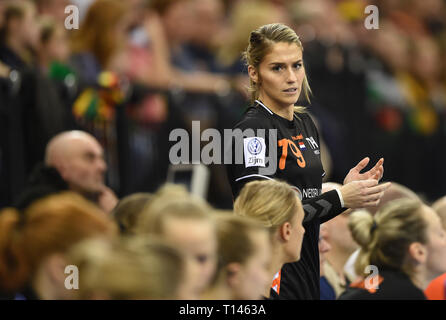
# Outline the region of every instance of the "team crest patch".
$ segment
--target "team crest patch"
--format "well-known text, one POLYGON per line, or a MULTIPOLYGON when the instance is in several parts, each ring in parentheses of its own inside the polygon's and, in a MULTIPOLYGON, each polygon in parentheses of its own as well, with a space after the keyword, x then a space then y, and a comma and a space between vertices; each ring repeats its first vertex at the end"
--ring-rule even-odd
POLYGON ((260 137, 250 137, 248 138, 244 138, 244 153, 245 167, 265 167, 265 160, 266 146, 264 138, 260 137))

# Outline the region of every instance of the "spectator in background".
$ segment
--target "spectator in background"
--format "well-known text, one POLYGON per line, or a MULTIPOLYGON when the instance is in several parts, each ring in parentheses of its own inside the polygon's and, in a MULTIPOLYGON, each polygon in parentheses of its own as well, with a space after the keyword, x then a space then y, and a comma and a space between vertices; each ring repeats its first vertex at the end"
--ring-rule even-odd
POLYGON ((232 215, 232 212, 226 212, 217 217, 218 259, 218 266, 213 280, 210 287, 202 297, 203 299, 222 300, 256 300, 261 298, 264 293, 265 287, 269 287, 271 280, 268 272, 271 254, 270 249, 270 238, 266 228, 254 221, 238 217, 232 215))
POLYGON ((186 258, 179 250, 155 237, 132 237, 106 241, 102 239, 93 239, 84 241, 73 247, 67 255, 66 259, 70 264, 79 266, 79 288, 73 295, 75 299, 126 300, 153 299, 157 300, 172 299, 190 300, 194 298, 191 288, 193 284, 186 258))
MULTIPOLYGON (((325 253, 325 261, 321 265, 321 275, 323 274, 324 278, 321 282, 321 300, 325 297, 329 297, 334 300, 343 292, 354 279, 350 279, 348 274, 345 273, 344 267, 348 259, 358 246, 354 241, 348 227, 348 221, 351 210, 348 209, 336 217, 320 225, 324 227, 325 241, 330 245, 331 249, 325 253), (325 285, 322 285, 322 281, 325 281, 325 285)), ((341 184, 331 183, 324 183, 322 186, 322 192, 326 192, 341 187, 341 184)), ((386 189, 383 199, 387 192, 386 189)))
POLYGON ((127 30, 130 19, 130 8, 126 3, 115 0, 97 0, 91 5, 83 22, 78 30, 73 30, 72 47, 73 55, 72 62, 81 79, 82 83, 91 84, 96 84, 99 73, 104 70, 113 71, 121 75, 126 69, 126 62, 123 56, 123 53, 128 41, 127 34, 127 30))
POLYGON ((77 194, 69 192, 58 195, 53 195, 36 202, 22 214, 11 208, 0 211, 0 290, 10 298, 23 299, 69 299, 72 291, 65 289, 64 283, 66 276, 64 268, 68 265, 64 259, 64 255, 72 245, 90 237, 110 237, 116 234, 116 226, 107 216, 94 205, 77 194))
POLYGON ((399 199, 390 203, 379 211, 375 217, 365 211, 357 211, 352 214, 349 225, 354 239, 360 245, 361 249, 356 266, 356 271, 359 275, 369 265, 377 266, 379 274, 374 276, 373 283, 365 283, 371 279, 361 280, 353 284, 340 298, 345 300, 368 299, 426 299, 423 292, 431 281, 446 271, 446 233, 437 214, 430 208, 419 201, 410 199, 399 199), (375 286, 379 284, 379 289, 375 286))
POLYGON ((335 300, 336 296, 334 291, 327 279, 325 274, 324 265, 326 261, 326 254, 331 251, 331 246, 327 239, 327 232, 326 228, 324 224, 320 225, 320 230, 318 244, 319 257, 320 273, 320 300, 335 300))
POLYGON ((67 30, 51 16, 46 16, 39 19, 40 32, 39 43, 37 53, 37 62, 39 70, 45 77, 50 79, 56 95, 60 101, 60 107, 65 111, 67 128, 73 129, 77 127, 70 107, 79 93, 77 79, 73 69, 68 64, 69 58, 71 54, 67 30))
MULTIPOLYGON (((431 281, 431 282, 424 292, 426 296, 429 300, 446 300, 446 272, 444 274, 438 277, 431 281)), ((432 207, 436 212, 439 216, 444 230, 446 230, 446 196, 437 200, 432 206, 432 207)))
POLYGON ((70 50, 67 33, 63 26, 59 24, 53 19, 49 17, 40 19, 40 26, 39 49, 37 53, 39 67, 46 73, 50 74, 52 65, 53 63, 63 64, 67 63, 70 55, 70 50))
POLYGON ((301 203, 296 193, 287 183, 274 180, 261 180, 247 183, 241 191, 234 204, 234 213, 239 216, 251 218, 269 229, 272 246, 272 251, 269 272, 269 278, 271 282, 264 289, 263 295, 266 299, 270 298, 274 299, 280 294, 280 282, 282 266, 286 263, 294 262, 300 260, 303 237, 305 230, 302 224, 304 213, 301 203))
POLYGON ((64 26, 66 18, 69 16, 65 12, 65 8, 71 4, 71 0, 33 0, 36 5, 38 13, 42 17, 51 17, 55 21, 58 26, 64 26))
POLYGON ((157 192, 152 200, 140 215, 137 223, 136 234, 152 234, 157 235, 179 248, 182 252, 188 256, 194 271, 195 279, 195 287, 194 291, 197 299, 208 287, 212 278, 215 273, 217 261, 217 242, 215 228, 215 223, 212 215, 210 206, 203 200, 190 195, 184 188, 173 185, 166 185, 157 192))
MULTIPOLYGON (((238 76, 244 76, 241 80, 243 89, 249 85, 249 81, 245 64, 242 60, 241 54, 246 48, 246 39, 248 39, 251 31, 263 25, 285 20, 284 14, 268 1, 245 0, 236 2, 232 8, 228 20, 229 25, 226 34, 223 38, 225 43, 219 48, 218 57, 219 62, 225 69, 229 73, 238 76)), ((242 92, 248 97, 245 89, 242 92)))
POLYGON ((223 94, 231 89, 227 78, 221 75, 215 75, 208 72, 195 71, 193 68, 193 63, 191 59, 184 50, 183 45, 191 41, 194 31, 194 9, 194 0, 157 0, 149 2, 148 6, 159 15, 167 42, 168 62, 168 78, 170 87, 182 91, 206 94, 223 94))
POLYGON ((3 10, 3 24, 0 30, 0 61, 14 69, 21 70, 34 64, 34 60, 33 51, 36 47, 38 42, 38 30, 36 16, 36 9, 31 1, 16 1, 14 2, 8 2, 3 10))
POLYGON ((75 192, 96 203, 100 208, 109 213, 115 207, 118 200, 111 189, 106 186, 104 180, 107 165, 105 162, 102 148, 94 137, 87 133, 82 131, 71 131, 61 133, 53 138, 46 147, 45 158, 45 163, 36 167, 28 186, 18 198, 15 205, 18 209, 22 210, 29 206, 32 202, 45 196, 51 194, 66 190, 70 190, 75 192))
POLYGON ((16 91, 13 103, 13 118, 19 119, 20 131, 19 135, 23 136, 23 145, 19 142, 16 148, 23 148, 24 158, 24 176, 27 176, 38 162, 43 160, 45 146, 53 135, 70 128, 70 117, 60 98, 58 91, 45 75, 37 69, 36 53, 39 46, 39 27, 37 21, 36 9, 33 2, 26 0, 22 1, 9 1, 4 10, 4 23, 0 31, 0 61, 16 72, 15 75, 16 91))
POLYGON ((5 2, 3 1, 1 2, 0 3, 0 27, 3 23, 3 11, 5 6, 5 2))
MULTIPOLYGON (((4 12, 5 5, 5 1, 1 1, 0 4, 0 30, 4 29, 3 28, 4 12)), ((0 77, 6 77, 9 73, 9 71, 7 67, 0 61, 0 77)))
POLYGON ((132 168, 138 168, 138 170, 133 170, 127 175, 129 184, 125 193, 131 193, 144 191, 153 192, 165 182, 169 163, 168 155, 171 144, 168 139, 170 131, 174 128, 184 128, 183 116, 176 106, 171 103, 171 95, 169 91, 171 79, 171 68, 169 58, 169 51, 165 34, 159 15, 150 6, 150 1, 139 1, 139 5, 133 6, 131 10, 132 22, 132 28, 129 34, 129 44, 126 49, 125 58, 129 62, 126 70, 125 75, 140 90, 132 90, 135 92, 140 91, 138 99, 126 104, 126 112, 128 123, 128 136, 129 151, 126 158, 132 168))

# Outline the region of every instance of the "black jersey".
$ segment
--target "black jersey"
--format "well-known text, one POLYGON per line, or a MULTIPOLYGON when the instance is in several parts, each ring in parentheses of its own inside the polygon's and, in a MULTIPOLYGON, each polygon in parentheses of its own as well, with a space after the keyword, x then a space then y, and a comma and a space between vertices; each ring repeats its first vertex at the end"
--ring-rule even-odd
POLYGON ((366 284, 372 284, 371 279, 359 280, 348 287, 346 291, 344 291, 338 299, 341 300, 426 300, 426 297, 423 291, 414 285, 409 276, 398 270, 392 268, 380 267, 379 269, 379 275, 375 276, 375 280, 377 287, 371 286, 367 289, 366 284))
POLYGON ((319 283, 320 279, 318 241, 320 224, 342 212, 340 200, 336 190, 321 194, 322 178, 325 173, 321 163, 318 131, 311 118, 307 113, 294 114, 294 118, 290 121, 275 114, 260 101, 256 99, 256 105, 248 109, 241 120, 233 129, 240 129, 245 133, 242 140, 232 142, 232 164, 226 166, 234 198, 238 195, 243 186, 250 181, 261 179, 277 179, 285 181, 295 188, 301 198, 305 213, 304 221, 305 233, 303 241, 300 261, 293 263, 285 264, 281 272, 279 299, 319 299, 319 283), (243 152, 243 163, 234 165, 236 152, 243 152), (258 134, 259 129, 265 129, 264 133, 258 134), (253 129, 253 134, 246 129, 253 129), (270 130, 277 134, 270 134, 270 130))

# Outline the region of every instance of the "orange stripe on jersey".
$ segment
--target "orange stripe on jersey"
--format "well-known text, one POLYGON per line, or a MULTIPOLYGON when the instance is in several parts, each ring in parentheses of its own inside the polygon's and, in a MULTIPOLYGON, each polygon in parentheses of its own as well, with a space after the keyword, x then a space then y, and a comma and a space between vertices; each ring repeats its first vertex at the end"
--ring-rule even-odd
MULTIPOLYGON (((370 293, 374 293, 378 290, 375 288, 366 288, 365 284, 365 280, 363 279, 361 280, 359 280, 351 284, 350 287, 354 288, 358 288, 367 290, 370 293)), ((382 283, 384 279, 382 276, 378 276, 378 286, 382 283)))
POLYGON ((431 282, 426 289, 424 293, 429 300, 446 300, 446 273, 431 281, 431 282))
POLYGON ((279 272, 275 274, 272 284, 271 288, 279 294, 280 292, 280 287, 281 275, 281 271, 279 271, 279 272))

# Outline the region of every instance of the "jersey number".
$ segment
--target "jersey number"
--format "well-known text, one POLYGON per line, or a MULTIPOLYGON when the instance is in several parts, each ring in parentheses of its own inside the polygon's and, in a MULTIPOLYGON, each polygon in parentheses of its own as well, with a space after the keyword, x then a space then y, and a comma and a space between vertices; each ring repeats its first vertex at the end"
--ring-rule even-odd
POLYGON ((301 152, 294 142, 291 140, 285 138, 278 141, 278 146, 283 148, 282 149, 282 154, 279 161, 279 169, 284 170, 285 168, 286 160, 288 153, 288 146, 290 149, 297 159, 297 163, 299 167, 303 168, 307 165, 306 164, 305 160, 301 152))

